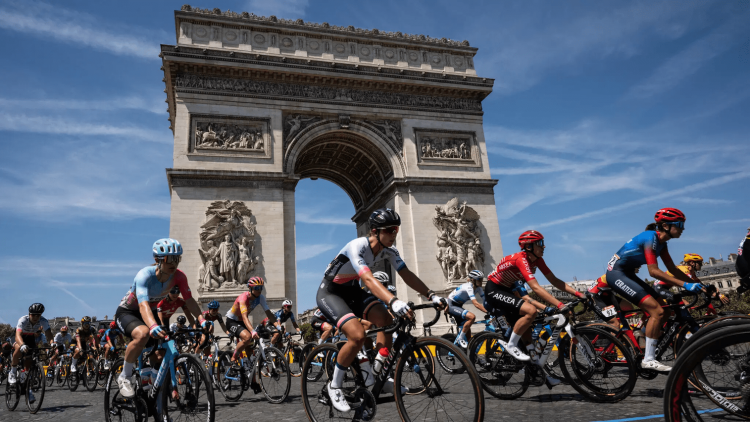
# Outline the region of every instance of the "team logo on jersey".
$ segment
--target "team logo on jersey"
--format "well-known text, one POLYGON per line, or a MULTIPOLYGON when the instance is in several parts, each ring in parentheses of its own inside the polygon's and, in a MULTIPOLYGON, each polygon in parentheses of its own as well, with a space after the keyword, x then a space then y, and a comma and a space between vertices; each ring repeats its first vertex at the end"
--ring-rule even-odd
POLYGON ((636 296, 636 291, 631 288, 624 283, 624 282, 619 279, 615 281, 615 285, 625 292, 627 294, 632 297, 636 296))

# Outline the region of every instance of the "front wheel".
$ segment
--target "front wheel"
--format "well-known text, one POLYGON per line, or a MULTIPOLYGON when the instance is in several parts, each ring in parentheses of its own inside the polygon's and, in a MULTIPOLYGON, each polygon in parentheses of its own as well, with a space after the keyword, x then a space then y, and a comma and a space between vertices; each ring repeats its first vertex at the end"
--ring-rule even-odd
POLYGON ((473 365, 485 391, 498 398, 505 399, 515 399, 523 395, 529 387, 531 378, 530 371, 526 369, 526 364, 517 360, 501 347, 500 341, 505 337, 498 333, 484 333, 477 337, 469 351, 469 360, 473 365))
POLYGON ((172 385, 171 376, 165 377, 165 382, 161 388, 162 404, 162 420, 199 420, 209 422, 213 422, 215 417, 215 402, 213 385, 206 371, 204 363, 193 354, 181 354, 175 358, 175 376, 178 385, 172 385))
POLYGON ((48 365, 46 369, 45 378, 47 387, 51 387, 54 383, 55 379, 55 370, 56 366, 52 365, 48 365))
POLYGON ((45 393, 46 385, 43 364, 38 363, 30 368, 26 384, 26 401, 30 414, 36 414, 39 410, 41 408, 45 393), (35 401, 32 403, 29 397, 34 397, 35 401))
POLYGON ((291 374, 284 354, 278 349, 274 347, 266 347, 264 351, 265 360, 260 353, 257 365, 258 369, 258 378, 265 396, 270 403, 278 404, 283 402, 287 397, 289 393, 291 384, 291 374))
MULTIPOLYGON (((80 367, 76 368, 78 370, 74 372, 72 367, 71 365, 68 375, 68 387, 71 392, 75 392, 78 387, 79 382, 81 377, 79 375, 81 374, 77 371, 81 369, 80 367)), ((78 366, 80 365, 75 365, 78 366)))
POLYGON ((84 384, 86 388, 89 392, 93 392, 96 388, 99 375, 96 362, 93 358, 88 358, 85 362, 84 384))
POLYGON ((216 366, 216 378, 220 391, 227 401, 235 401, 239 400, 247 386, 247 381, 243 371, 238 362, 231 362, 232 352, 220 352, 216 366))
POLYGON ((393 387, 397 408, 402 421, 462 421, 471 422, 484 420, 485 404, 480 380, 467 356, 449 340, 433 337, 424 337, 407 346, 397 362, 393 387), (428 351, 435 356, 452 356, 452 363, 447 371, 442 364, 435 365, 429 356, 424 356, 428 351), (418 394, 409 394, 401 387, 421 385, 422 392, 418 394), (441 412, 424 412, 426 408, 441 409, 441 412), (412 366, 416 363, 420 364, 417 370, 412 366))

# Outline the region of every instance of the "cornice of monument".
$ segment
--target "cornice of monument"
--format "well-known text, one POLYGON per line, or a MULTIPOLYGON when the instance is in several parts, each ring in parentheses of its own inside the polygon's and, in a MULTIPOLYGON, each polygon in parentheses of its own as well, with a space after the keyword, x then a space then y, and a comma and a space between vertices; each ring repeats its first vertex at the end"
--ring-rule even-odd
POLYGON ((242 25, 242 24, 266 27, 270 29, 285 30, 296 33, 305 32, 350 38, 361 38, 369 41, 394 43, 406 45, 421 45, 443 49, 458 50, 468 53, 476 53, 477 48, 471 47, 468 40, 459 41, 446 38, 435 38, 428 35, 403 33, 399 31, 381 31, 377 29, 365 29, 352 26, 341 26, 331 25, 326 22, 322 23, 305 22, 301 19, 282 19, 272 15, 268 17, 256 15, 252 13, 244 12, 239 13, 228 10, 222 12, 220 8, 204 9, 187 5, 183 5, 180 11, 175 11, 175 20, 186 19, 227 22, 242 25))

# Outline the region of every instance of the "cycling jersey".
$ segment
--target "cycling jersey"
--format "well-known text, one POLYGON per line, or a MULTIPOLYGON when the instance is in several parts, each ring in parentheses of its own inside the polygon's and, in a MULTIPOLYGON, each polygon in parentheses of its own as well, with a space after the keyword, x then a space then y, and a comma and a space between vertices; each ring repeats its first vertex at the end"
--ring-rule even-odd
POLYGON ((743 281, 747 282, 750 277, 750 231, 748 231, 747 236, 743 239, 738 248, 738 256, 735 262, 735 266, 737 273, 741 279, 743 281))
POLYGON ((489 280, 500 286, 510 289, 514 288, 517 281, 527 282, 536 278, 534 277, 536 270, 538 267, 545 276, 551 273, 541 256, 532 263, 528 262, 527 251, 522 251, 511 255, 504 257, 497 267, 488 277, 489 280))
MULTIPOLYGON (((698 282, 699 282, 696 274, 691 270, 689 266, 685 265, 680 265, 675 268, 680 270, 692 280, 698 282)), ((660 280, 656 280, 654 283, 654 287, 665 289, 668 289, 674 286, 672 285, 660 280)), ((668 275, 675 276, 671 272, 667 272, 668 275)))
POLYGON ((21 332, 22 337, 36 337, 38 331, 40 326, 44 331, 51 330, 47 319, 41 316, 36 324, 32 324, 28 315, 25 315, 19 319, 16 327, 16 331, 21 332))
POLYGON ((296 320, 294 316, 293 312, 286 313, 285 314, 283 310, 279 310, 274 313, 275 318, 278 322, 282 324, 289 320, 296 324, 296 320))
POLYGON ((106 343, 107 341, 108 340, 114 344, 118 338, 122 338, 122 334, 121 333, 118 329, 114 329, 110 328, 111 329, 107 329, 102 337, 102 343, 106 343))
POLYGON ((480 302, 484 302, 484 292, 482 287, 476 287, 476 289, 470 281, 459 286, 453 291, 450 294, 448 298, 454 303, 458 306, 463 306, 464 303, 470 300, 477 300, 475 296, 477 295, 481 298, 480 302))
POLYGON ((253 311, 255 307, 259 305, 266 311, 270 310, 266 302, 265 295, 262 294, 256 298, 248 291, 239 295, 226 315, 226 317, 237 321, 243 321, 242 314, 248 314, 253 311))
POLYGON ((606 279, 606 274, 604 274, 596 280, 589 286, 588 291, 591 293, 595 294, 599 294, 601 288, 608 288, 609 286, 606 279))
POLYGON ((188 284, 186 275, 179 269, 164 283, 160 282, 156 276, 156 266, 150 266, 144 268, 138 272, 131 287, 120 303, 119 307, 131 310, 139 310, 139 303, 148 302, 151 309, 156 309, 160 301, 166 297, 173 286, 177 286, 182 296, 185 300, 192 298, 192 294, 188 284))
POLYGON ((183 307, 186 303, 183 299, 178 297, 175 301, 169 301, 169 298, 166 298, 160 301, 157 306, 157 312, 161 312, 163 315, 165 320, 167 320, 179 309, 183 307))
POLYGON ((370 268, 387 259, 397 271, 401 271, 406 266, 395 247, 385 248, 376 256, 373 256, 368 237, 362 237, 349 242, 338 254, 328 266, 324 275, 324 279, 337 284, 352 284, 359 279, 364 272, 371 272, 370 268))
POLYGON ((672 260, 669 256, 668 250, 666 242, 660 242, 656 231, 645 231, 629 240, 610 260, 607 267, 609 271, 614 269, 622 271, 632 271, 643 265, 651 265, 657 263, 657 257, 672 260))
POLYGON ((90 325, 88 330, 87 330, 82 327, 77 328, 75 332, 75 337, 79 337, 83 340, 87 339, 93 335, 96 335, 96 330, 92 327, 90 325))
POLYGON ((203 311, 202 314, 204 319, 208 321, 217 321, 224 322, 220 313, 215 314, 217 315, 212 315, 211 316, 210 311, 203 311))

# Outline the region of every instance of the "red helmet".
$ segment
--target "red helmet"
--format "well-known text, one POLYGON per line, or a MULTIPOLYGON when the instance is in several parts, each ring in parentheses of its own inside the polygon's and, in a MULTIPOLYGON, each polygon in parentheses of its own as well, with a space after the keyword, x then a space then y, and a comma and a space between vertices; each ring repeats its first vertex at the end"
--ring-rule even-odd
POLYGON ((111 322, 109 327, 112 329, 116 328, 116 324, 115 321, 113 321, 111 322))
POLYGON ((525 247, 525 245, 534 243, 544 239, 544 236, 540 232, 533 230, 528 230, 521 234, 518 240, 519 245, 523 250, 525 247))
POLYGON ((259 276, 255 276, 257 277, 253 277, 248 280, 247 285, 250 289, 251 288, 258 286, 262 286, 265 284, 263 278, 259 276))
POLYGON ((664 222, 668 223, 675 222, 686 221, 686 218, 683 212, 675 208, 662 208, 656 212, 654 219, 656 223, 664 222))
POLYGON ((106 330, 102 328, 101 330, 100 328, 99 332, 98 330, 99 334, 103 334, 106 330))

